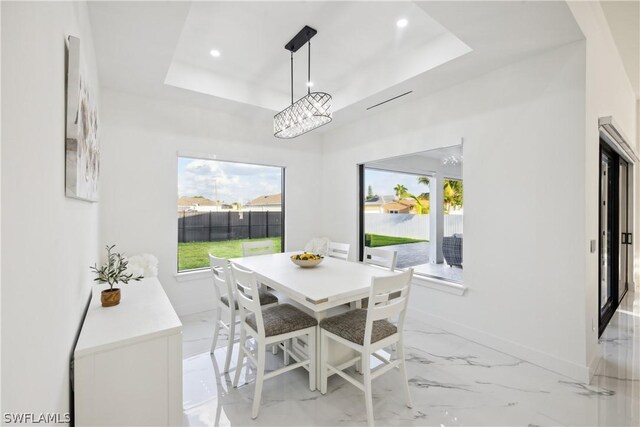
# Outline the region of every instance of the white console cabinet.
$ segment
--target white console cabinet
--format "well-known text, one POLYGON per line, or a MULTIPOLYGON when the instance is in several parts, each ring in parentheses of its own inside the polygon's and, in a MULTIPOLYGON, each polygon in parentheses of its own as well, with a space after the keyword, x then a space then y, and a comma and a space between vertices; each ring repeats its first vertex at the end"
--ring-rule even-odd
POLYGON ((104 287, 95 285, 92 298, 74 353, 74 417, 76 426, 152 426, 182 425, 182 325, 157 278, 146 278, 138 282, 121 285, 121 301, 119 305, 107 308, 101 307, 100 292, 104 287))

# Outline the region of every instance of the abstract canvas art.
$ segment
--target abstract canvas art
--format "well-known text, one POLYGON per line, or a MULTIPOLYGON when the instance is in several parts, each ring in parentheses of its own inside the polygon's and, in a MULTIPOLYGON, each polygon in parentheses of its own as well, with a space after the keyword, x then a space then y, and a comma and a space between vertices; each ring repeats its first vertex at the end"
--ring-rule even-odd
POLYGON ((66 163, 65 196, 94 202, 98 201, 99 156, 98 121, 97 109, 88 84, 82 73, 80 53, 80 39, 69 35, 68 42, 67 98, 66 137, 66 163))

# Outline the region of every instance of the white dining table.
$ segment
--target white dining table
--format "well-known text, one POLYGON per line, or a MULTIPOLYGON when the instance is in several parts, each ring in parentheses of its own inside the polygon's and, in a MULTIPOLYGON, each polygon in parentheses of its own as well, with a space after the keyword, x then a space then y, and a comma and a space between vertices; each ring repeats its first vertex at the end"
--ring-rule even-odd
MULTIPOLYGON (((362 299, 369 296, 372 277, 390 276, 396 274, 388 270, 357 262, 352 262, 329 257, 325 257, 322 263, 312 268, 303 268, 298 266, 291 261, 290 257, 302 251, 298 251, 237 258, 233 258, 229 260, 242 268, 253 271, 256 275, 258 282, 265 284, 299 304, 311 310, 314 316, 319 322, 326 317, 329 309, 362 299)), ((321 349, 320 336, 319 330, 317 335, 316 356, 320 354, 321 349)), ((320 366, 317 362, 317 374, 316 378, 320 379, 320 366)))

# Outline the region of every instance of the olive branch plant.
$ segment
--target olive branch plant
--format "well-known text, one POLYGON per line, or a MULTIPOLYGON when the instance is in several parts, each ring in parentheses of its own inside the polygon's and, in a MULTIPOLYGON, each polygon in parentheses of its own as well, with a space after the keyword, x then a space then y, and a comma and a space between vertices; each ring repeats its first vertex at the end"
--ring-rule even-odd
POLYGON ((129 281, 140 281, 143 277, 142 275, 138 276, 133 276, 133 274, 126 274, 126 270, 128 265, 128 261, 122 254, 111 251, 116 245, 106 246, 108 258, 107 262, 98 268, 97 263, 89 268, 98 275, 94 280, 100 283, 108 283, 112 291, 114 284, 121 282, 125 284, 129 283, 129 281))

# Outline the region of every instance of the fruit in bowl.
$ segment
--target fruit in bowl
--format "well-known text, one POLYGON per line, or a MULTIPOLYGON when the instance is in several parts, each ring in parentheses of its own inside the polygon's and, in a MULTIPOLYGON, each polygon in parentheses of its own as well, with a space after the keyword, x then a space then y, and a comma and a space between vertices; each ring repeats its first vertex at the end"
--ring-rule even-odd
POLYGON ((323 261, 323 256, 317 254, 313 254, 305 252, 301 254, 297 254, 290 256, 293 263, 303 268, 308 268, 315 267, 323 261))

